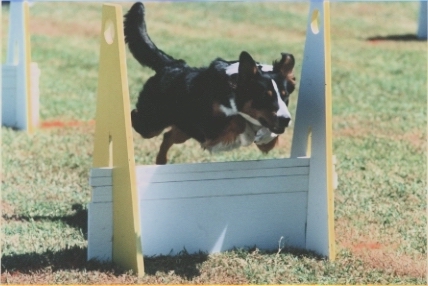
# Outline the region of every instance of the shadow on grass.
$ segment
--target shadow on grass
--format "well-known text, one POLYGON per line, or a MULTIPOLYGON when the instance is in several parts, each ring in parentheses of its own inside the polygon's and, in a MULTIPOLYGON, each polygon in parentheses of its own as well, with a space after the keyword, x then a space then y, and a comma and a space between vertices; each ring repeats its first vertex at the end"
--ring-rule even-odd
POLYGON ((418 38, 416 34, 399 34, 395 35, 377 36, 366 38, 368 39, 365 40, 374 42, 377 41, 395 41, 406 42, 421 41, 419 42, 427 41, 426 39, 422 39, 418 38))
MULTIPOLYGON (((101 262, 94 260, 87 261, 87 248, 81 248, 76 246, 56 252, 48 251, 42 253, 12 254, 1 257, 1 272, 31 274, 47 269, 53 272, 60 271, 69 271, 73 270, 82 271, 95 271, 109 273, 115 276, 119 276, 128 273, 128 271, 111 262, 101 262)), ((201 252, 194 254, 189 254, 185 249, 174 256, 170 255, 150 257, 144 257, 145 271, 147 275, 156 275, 157 272, 163 275, 167 275, 172 272, 176 275, 188 280, 191 280, 201 275, 200 269, 200 265, 209 259, 208 253, 201 252)), ((292 248, 283 248, 280 254, 290 254, 298 258, 311 257, 317 260, 323 260, 324 258, 310 251, 292 248)), ((255 248, 253 249, 236 249, 232 250, 238 257, 245 258, 250 255, 255 251, 261 256, 271 256, 277 253, 274 251, 260 251, 255 248)))
POLYGON ((48 267, 53 271, 64 270, 90 270, 109 271, 118 274, 124 272, 110 263, 103 263, 95 261, 86 261, 87 253, 87 248, 81 248, 76 246, 63 250, 54 252, 49 250, 43 253, 35 253, 17 254, 3 255, 1 261, 1 272, 17 272, 29 274, 48 267))
POLYGON ((70 226, 81 230, 87 240, 88 216, 88 211, 83 205, 79 204, 75 204, 71 206, 75 214, 64 216, 27 216, 23 215, 7 217, 3 216, 6 220, 13 219, 27 221, 62 221, 70 226))
POLYGON ((189 254, 185 249, 174 256, 170 255, 166 255, 151 257, 144 257, 145 270, 146 274, 150 275, 154 275, 158 272, 169 273, 172 271, 177 275, 183 278, 190 280, 200 275, 199 265, 208 260, 208 254, 204 252, 200 252, 195 254, 189 254))
MULTIPOLYGON (((112 273, 114 275, 120 275, 128 272, 111 262, 101 262, 94 260, 87 261, 87 248, 81 248, 76 246, 68 249, 54 252, 48 251, 41 253, 12 254, 2 256, 1 263, 1 272, 29 274, 48 268, 53 272, 61 270, 96 271, 112 273)), ((171 272, 186 279, 191 279, 200 275, 198 266, 208 259, 208 255, 204 253, 193 254, 189 254, 185 251, 181 251, 178 255, 170 256, 145 257, 144 261, 146 274, 150 275, 154 275, 158 272, 162 272, 167 274, 171 272)))

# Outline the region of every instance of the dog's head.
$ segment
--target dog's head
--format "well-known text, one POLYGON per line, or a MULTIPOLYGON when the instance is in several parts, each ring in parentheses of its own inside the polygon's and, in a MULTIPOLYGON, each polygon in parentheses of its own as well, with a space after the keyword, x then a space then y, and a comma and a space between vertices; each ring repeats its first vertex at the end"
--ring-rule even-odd
POLYGON ((283 53, 281 59, 274 62, 272 66, 262 65, 257 64, 249 54, 245 51, 240 54, 236 92, 236 102, 239 113, 254 124, 266 127, 273 133, 280 134, 284 132, 291 122, 291 116, 288 108, 289 96, 294 91, 295 85, 295 78, 293 72, 295 62, 293 55, 289 54, 283 53))

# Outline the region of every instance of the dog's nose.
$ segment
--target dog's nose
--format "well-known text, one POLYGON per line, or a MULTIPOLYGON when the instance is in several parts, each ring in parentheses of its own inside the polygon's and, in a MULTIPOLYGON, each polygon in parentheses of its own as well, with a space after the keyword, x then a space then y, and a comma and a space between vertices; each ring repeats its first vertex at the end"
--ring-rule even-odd
POLYGON ((292 118, 286 117, 278 117, 278 122, 280 127, 285 128, 289 126, 291 119, 292 118))
POLYGON ((289 125, 291 121, 291 118, 289 117, 278 117, 277 120, 277 122, 273 128, 271 128, 271 131, 276 134, 281 134, 285 132, 285 130, 289 125))

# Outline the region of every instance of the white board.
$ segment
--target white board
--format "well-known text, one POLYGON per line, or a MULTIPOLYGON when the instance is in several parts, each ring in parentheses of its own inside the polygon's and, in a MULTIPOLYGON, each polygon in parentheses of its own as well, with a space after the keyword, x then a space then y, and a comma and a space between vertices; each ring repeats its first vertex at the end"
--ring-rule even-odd
MULTIPOLYGON (((140 216, 144 254, 148 256, 164 254, 175 254, 185 249, 190 253, 201 251, 212 253, 229 250, 235 247, 255 247, 268 250, 276 250, 282 237, 282 245, 305 248, 305 241, 307 206, 307 193, 309 178, 309 158, 294 159, 200 164, 181 164, 161 166, 138 166, 137 170, 140 216)), ((92 201, 89 207, 88 246, 88 259, 93 258, 111 260, 111 251, 105 251, 112 248, 112 201, 111 196, 112 168, 93 169, 91 176, 91 183, 94 187, 92 201)))

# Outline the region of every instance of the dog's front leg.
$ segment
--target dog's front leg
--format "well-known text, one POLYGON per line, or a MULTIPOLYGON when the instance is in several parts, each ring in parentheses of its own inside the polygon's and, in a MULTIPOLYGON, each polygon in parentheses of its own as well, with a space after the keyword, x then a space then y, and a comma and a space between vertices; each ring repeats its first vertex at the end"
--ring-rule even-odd
POLYGON ((277 136, 276 135, 270 142, 263 144, 257 144, 256 142, 256 145, 260 151, 261 150, 263 153, 267 153, 271 150, 277 145, 279 137, 277 136))
POLYGON ((159 165, 163 165, 167 163, 167 154, 168 150, 172 147, 173 144, 179 144, 183 143, 189 139, 190 137, 175 126, 172 126, 171 130, 170 130, 163 135, 163 140, 161 144, 160 149, 156 158, 156 164, 159 165))

